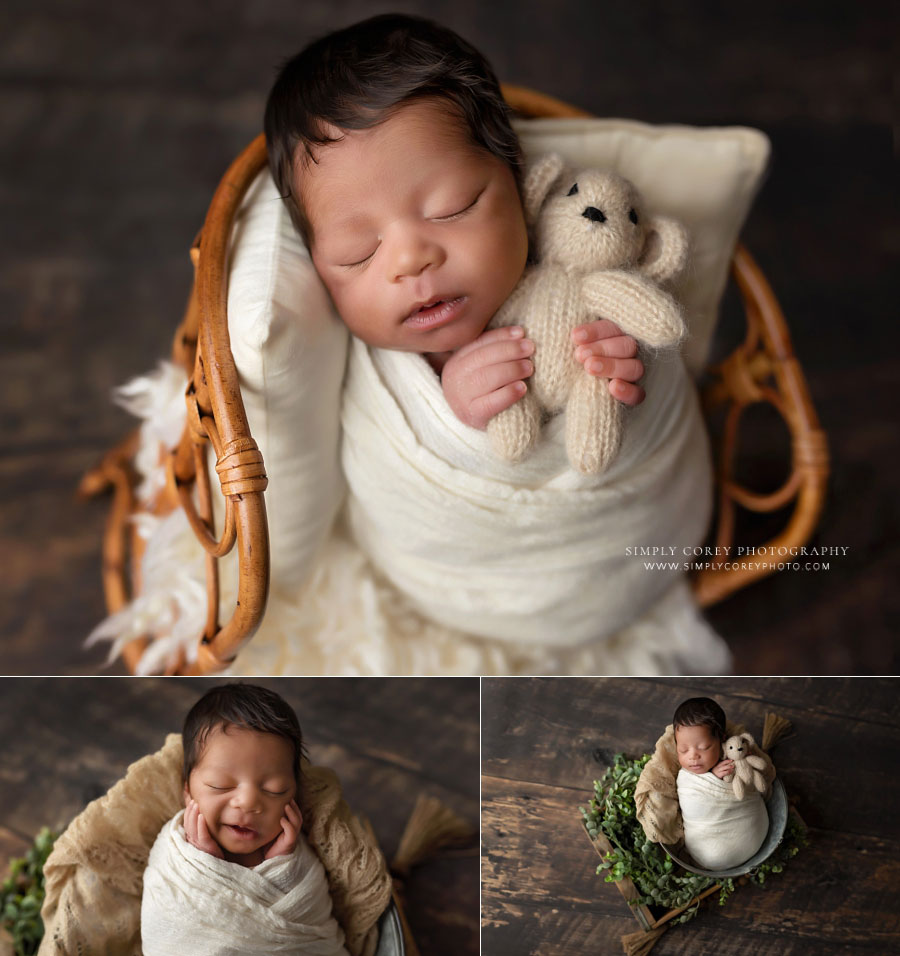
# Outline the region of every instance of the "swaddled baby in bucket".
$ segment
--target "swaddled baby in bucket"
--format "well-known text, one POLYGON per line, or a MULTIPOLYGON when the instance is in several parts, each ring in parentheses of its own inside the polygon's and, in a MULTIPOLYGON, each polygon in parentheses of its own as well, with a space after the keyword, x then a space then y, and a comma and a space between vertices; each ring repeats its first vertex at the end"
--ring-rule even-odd
POLYGON ((667 844, 684 843, 685 850, 699 867, 714 871, 726 870, 744 863, 756 853, 766 838, 769 822, 764 798, 770 791, 776 772, 769 758, 754 746, 753 753, 764 764, 761 774, 766 787, 766 794, 750 786, 739 798, 732 783, 735 767, 734 761, 724 758, 723 745, 728 737, 740 729, 727 722, 724 711, 716 701, 702 697, 687 699, 676 709, 672 723, 657 743, 655 753, 644 769, 635 792, 638 818, 651 841, 667 844))
POLYGON ((347 956, 343 933, 333 915, 325 869, 301 832, 302 816, 298 805, 303 747, 300 727, 292 708, 275 692, 253 685, 232 684, 213 688, 194 705, 184 722, 184 808, 163 827, 151 851, 143 882, 141 929, 144 956, 170 956, 174 953, 209 956, 290 954, 294 956, 347 956))

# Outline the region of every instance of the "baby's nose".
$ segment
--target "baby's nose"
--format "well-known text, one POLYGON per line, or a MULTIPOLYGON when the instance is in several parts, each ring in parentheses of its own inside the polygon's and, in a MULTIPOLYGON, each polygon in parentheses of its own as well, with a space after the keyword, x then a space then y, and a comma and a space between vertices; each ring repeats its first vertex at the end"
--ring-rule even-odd
POLYGON ((601 210, 593 206, 587 206, 581 215, 592 222, 602 223, 605 222, 607 218, 601 210))
POLYGON ((416 277, 427 269, 442 264, 444 257, 443 250, 435 243, 419 238, 412 237, 397 243, 389 268, 392 274, 391 278, 396 281, 408 277, 416 277))

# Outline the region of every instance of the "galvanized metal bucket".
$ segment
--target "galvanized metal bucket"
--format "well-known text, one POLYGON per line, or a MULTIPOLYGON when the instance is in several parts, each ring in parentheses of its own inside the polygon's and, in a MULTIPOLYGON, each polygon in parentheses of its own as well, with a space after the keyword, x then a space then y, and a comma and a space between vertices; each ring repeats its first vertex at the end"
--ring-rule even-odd
POLYGON ((380 918, 379 923, 379 941, 374 956, 405 956, 406 953, 399 913, 393 899, 380 918))

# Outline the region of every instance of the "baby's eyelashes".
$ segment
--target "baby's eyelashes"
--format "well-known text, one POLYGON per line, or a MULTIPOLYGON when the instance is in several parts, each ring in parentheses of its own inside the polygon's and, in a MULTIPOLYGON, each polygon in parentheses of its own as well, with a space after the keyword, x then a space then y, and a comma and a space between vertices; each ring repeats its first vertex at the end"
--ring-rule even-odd
POLYGON ((375 256, 378 246, 369 253, 369 254, 358 260, 340 264, 341 268, 350 269, 357 268, 365 264, 375 256))

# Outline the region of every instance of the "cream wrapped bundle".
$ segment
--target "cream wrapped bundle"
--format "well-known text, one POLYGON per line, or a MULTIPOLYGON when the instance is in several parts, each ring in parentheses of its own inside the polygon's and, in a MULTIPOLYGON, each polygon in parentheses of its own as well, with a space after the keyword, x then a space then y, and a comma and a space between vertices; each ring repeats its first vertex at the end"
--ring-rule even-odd
POLYGON ((293 854, 274 857, 250 869, 212 856, 187 843, 182 825, 183 810, 164 826, 152 848, 144 879, 141 919, 143 956, 171 956, 176 953, 206 956, 347 956, 343 933, 334 917, 324 868, 301 834, 293 854))
POLYGON ((647 359, 646 402, 631 411, 619 458, 601 475, 582 475, 570 467, 565 449, 565 412, 547 422, 532 455, 515 465, 493 455, 488 436, 457 421, 443 396, 439 378, 421 355, 370 348, 354 339, 344 388, 342 461, 350 492, 348 511, 353 536, 372 563, 425 616, 448 627, 485 638, 548 649, 582 645, 614 635, 649 613, 668 594, 677 594, 678 608, 666 611, 670 623, 681 613, 695 621, 693 637, 678 649, 686 673, 728 663, 724 646, 698 615, 681 568, 685 552, 703 540, 711 510, 711 469, 707 440, 693 386, 676 351, 662 352, 647 359), (674 549, 676 567, 648 569, 635 548, 658 545, 674 549))
POLYGON ((677 777, 677 793, 683 821, 685 848, 699 866, 713 871, 729 869, 745 862, 753 856, 765 840, 768 829, 768 815, 762 795, 755 791, 740 801, 735 795, 731 784, 719 779, 711 772, 696 774, 681 768, 677 777))

